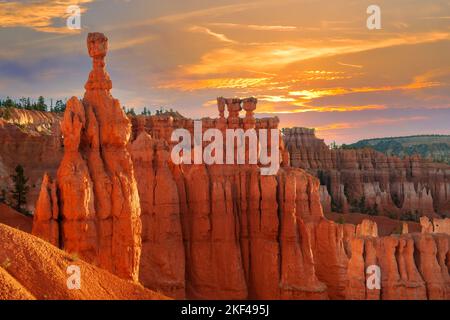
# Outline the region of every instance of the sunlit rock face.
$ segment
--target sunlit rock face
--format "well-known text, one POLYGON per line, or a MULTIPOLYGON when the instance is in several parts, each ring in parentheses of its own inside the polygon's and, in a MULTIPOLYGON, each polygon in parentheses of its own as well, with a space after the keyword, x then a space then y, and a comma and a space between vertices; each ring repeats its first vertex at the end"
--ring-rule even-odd
POLYGON ((56 176, 57 197, 48 192, 48 183, 43 185, 35 216, 34 232, 39 235, 48 234, 52 243, 57 244, 55 239, 59 239, 59 245, 67 251, 79 253, 83 258, 124 278, 138 280, 138 275, 141 246, 141 228, 139 196, 131 157, 127 147, 131 132, 131 123, 124 113, 118 101, 111 96, 110 91, 112 85, 105 68, 104 60, 108 46, 108 40, 103 34, 91 33, 87 41, 89 53, 93 60, 93 68, 85 87, 86 91, 82 102, 75 97, 69 99, 61 126, 61 130, 64 137, 64 154, 56 176), (59 227, 56 232, 52 226, 53 221, 59 221, 59 227), (45 223, 53 229, 45 232, 45 223))
MULTIPOLYGON (((321 188, 319 180, 302 169, 291 167, 289 156, 282 140, 279 145, 281 167, 276 175, 261 175, 261 165, 174 164, 170 156, 174 144, 170 137, 176 127, 194 131, 193 120, 168 116, 132 117, 133 128, 116 100, 109 93, 111 82, 103 67, 107 48, 107 38, 100 34, 90 34, 88 38, 89 53, 94 58, 94 66, 88 80, 84 99, 71 98, 60 128, 64 136, 64 154, 55 179, 46 176, 38 199, 33 232, 46 240, 71 252, 77 252, 85 259, 128 279, 139 281, 145 286, 175 298, 208 299, 448 299, 449 285, 448 279, 449 235, 433 233, 409 234, 379 238, 376 223, 367 220, 358 226, 334 223, 324 218, 321 200, 330 205, 332 193, 321 188), (365 271, 374 265, 381 270, 378 289, 369 288, 366 284, 371 275, 365 271)), ((215 128, 220 130, 261 128, 278 129, 278 118, 255 119, 256 99, 218 98, 219 118, 202 120, 203 129, 215 128), (243 107, 246 117, 239 117, 243 107)), ((346 161, 346 165, 354 171, 355 163, 346 161)), ((344 197, 344 189, 337 187, 339 194, 344 197)))

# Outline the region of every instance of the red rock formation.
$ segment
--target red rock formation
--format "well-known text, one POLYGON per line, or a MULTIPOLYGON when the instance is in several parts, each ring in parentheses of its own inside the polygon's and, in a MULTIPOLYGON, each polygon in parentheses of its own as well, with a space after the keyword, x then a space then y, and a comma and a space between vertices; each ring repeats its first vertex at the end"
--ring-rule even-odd
POLYGON ((348 281, 347 271, 348 263, 348 257, 345 251, 344 240, 344 231, 343 226, 322 218, 318 224, 309 224, 310 231, 310 235, 312 239, 312 250, 316 267, 316 272, 318 279, 326 284, 328 289, 328 294, 331 299, 346 299, 345 291, 348 281))
POLYGON ((359 236, 363 236, 378 237, 378 229, 377 225, 374 221, 366 219, 364 219, 361 224, 358 224, 356 230, 356 235, 359 236))
POLYGON ((16 211, 12 208, 3 203, 0 203, 0 224, 4 224, 22 231, 26 232, 31 233, 33 222, 33 218, 29 216, 26 216, 16 211))
POLYGON ((33 219, 34 219, 33 224, 32 234, 46 240, 55 246, 59 247, 59 224, 58 220, 59 214, 59 210, 57 201, 56 184, 50 180, 49 176, 45 174, 42 182, 40 195, 36 204, 36 208, 33 219))
MULTIPOLYGON (((103 34, 93 33, 88 36, 88 51, 93 60, 93 69, 85 86, 86 92, 82 102, 75 97, 68 101, 61 127, 64 138, 64 155, 58 170, 56 182, 58 193, 57 205, 59 209, 60 230, 60 246, 69 252, 77 252, 86 260, 106 269, 124 278, 138 279, 138 275, 141 240, 140 235, 141 229, 139 197, 131 159, 127 146, 131 132, 131 125, 119 104, 110 94, 111 82, 104 68, 104 60, 107 50, 107 39, 103 34)), ((46 229, 55 220, 56 208, 49 212, 49 208, 55 208, 55 199, 48 196, 48 187, 44 184, 38 203, 39 209, 36 213, 34 231, 54 243, 54 232, 46 229)))
MULTIPOLYGON (((337 224, 324 218, 321 202, 328 199, 318 180, 301 169, 290 167, 283 144, 280 148, 283 165, 275 176, 262 176, 259 165, 175 164, 167 158, 172 146, 171 133, 177 128, 195 129, 193 121, 185 118, 159 117, 134 117, 134 141, 129 145, 131 126, 118 104, 109 94, 111 83, 103 67, 107 45, 106 38, 99 34, 91 34, 88 39, 89 52, 94 59, 94 68, 86 85, 86 93, 82 103, 74 97, 69 101, 62 125, 65 151, 55 183, 45 179, 37 207, 34 230, 42 236, 72 252, 79 252, 85 259, 126 278, 139 279, 144 285, 178 298, 203 299, 432 299, 445 298, 448 294, 449 236, 444 234, 411 234, 378 238, 376 224, 364 221, 361 226, 337 224), (378 266, 381 270, 381 289, 367 289, 367 267, 378 266), (49 226, 57 221, 60 232, 57 237, 49 226), (139 261, 141 238, 142 254, 139 261)), ((278 119, 254 119, 255 99, 228 99, 218 98, 219 119, 202 119, 203 130, 210 128, 277 128, 278 119), (243 102, 246 118, 238 117, 243 102), (229 111, 227 119, 224 114, 226 105, 229 111)), ((338 171, 332 171, 331 195, 338 195, 345 206, 347 197, 343 182, 359 180, 358 160, 364 168, 369 168, 370 157, 361 158, 355 153, 342 156, 346 161, 336 160, 339 153, 328 153, 334 157, 324 161, 332 168, 338 162, 345 168, 344 181, 338 171)), ((356 183, 353 192, 368 195, 375 190, 381 199, 389 199, 372 182, 368 185, 356 183)), ((375 176, 377 171, 372 167, 368 172, 375 176)))
MULTIPOLYGON (((321 184, 327 186, 328 192, 332 197, 333 211, 348 212, 350 206, 359 211, 370 211, 388 214, 423 215, 432 216, 436 213, 443 214, 450 214, 450 167, 444 164, 436 163, 414 156, 401 159, 397 157, 390 157, 371 149, 347 150, 332 150, 321 140, 316 138, 314 129, 299 128, 283 129, 285 145, 290 154, 291 165, 304 169, 320 178, 321 184)), ((329 208, 329 199, 323 190, 322 203, 325 208, 329 208)))
POLYGON ((421 227, 422 229, 422 233, 441 233, 450 235, 450 219, 448 218, 442 219, 438 219, 434 218, 430 220, 428 217, 421 217, 420 220, 421 227))
POLYGON ((185 258, 180 216, 180 201, 177 186, 172 174, 168 167, 168 147, 165 142, 153 140, 147 133, 142 132, 132 144, 130 149, 137 179, 141 206, 142 234, 142 252, 141 256, 139 280, 145 287, 157 289, 169 296, 180 299, 185 298, 185 258))
POLYGON ((364 252, 364 239, 358 238, 352 238, 351 241, 351 256, 348 262, 347 272, 348 282, 347 286, 345 289, 345 296, 347 299, 358 300, 362 300, 366 299, 366 293, 365 264, 363 252, 364 252))
MULTIPOLYGON (((25 110, 11 108, 7 110, 8 116, 0 117, 0 190, 13 190, 13 183, 10 177, 17 165, 23 165, 25 176, 29 179, 28 184, 30 190, 27 196, 27 200, 26 209, 33 212, 35 204, 40 192, 40 188, 43 175, 47 172, 53 176, 55 175, 59 164, 63 156, 62 137, 60 129, 60 123, 62 116, 55 113, 25 110)), ((4 108, 0 113, 5 112, 4 108)))

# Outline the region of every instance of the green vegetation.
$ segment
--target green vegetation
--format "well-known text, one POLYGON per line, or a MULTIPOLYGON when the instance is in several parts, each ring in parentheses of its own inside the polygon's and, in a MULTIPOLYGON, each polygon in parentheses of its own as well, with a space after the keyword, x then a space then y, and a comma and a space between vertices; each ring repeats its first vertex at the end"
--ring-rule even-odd
POLYGON ((342 204, 340 202, 336 202, 332 197, 331 206, 331 208, 332 212, 342 213, 343 211, 342 204))
POLYGON ((392 212, 388 212, 387 215, 390 219, 398 220, 396 219, 398 219, 398 215, 396 213, 392 212))
POLYGON ((354 213, 358 213, 367 214, 373 216, 377 216, 379 215, 379 211, 378 204, 376 203, 372 206, 368 206, 366 203, 366 199, 364 195, 358 200, 359 199, 352 199, 350 202, 350 212, 354 213))
POLYGON ((401 215, 400 220, 405 221, 410 221, 419 222, 420 220, 420 213, 416 210, 414 213, 409 211, 410 212, 406 212, 401 215))
MULTIPOLYGON (((146 107, 144 107, 140 114, 140 115, 147 116, 152 116, 152 114, 156 115, 157 116, 170 116, 174 118, 180 119, 185 118, 178 111, 174 111, 172 108, 168 109, 161 107, 157 109, 152 113, 152 111, 146 107)), ((123 111, 129 116, 136 116, 137 114, 135 110, 135 108, 128 108, 125 106, 123 106, 123 111)))
POLYGON ((6 200, 7 193, 6 189, 2 189, 0 193, 0 203, 5 203, 6 205, 7 198, 6 200))
POLYGON ((141 111, 141 115, 147 116, 151 116, 152 115, 151 111, 146 108, 148 107, 144 107, 142 113, 141 111))
POLYGON ((32 110, 46 112, 64 112, 66 107, 66 103, 61 100, 56 100, 55 104, 53 104, 53 99, 50 99, 50 107, 45 102, 45 97, 41 96, 35 101, 28 97, 28 98, 23 97, 17 100, 12 99, 8 96, 5 100, 0 99, 0 116, 6 120, 9 120, 10 116, 10 109, 13 108, 28 110, 32 110))
POLYGON ((397 225, 393 231, 392 230, 392 235, 401 235, 402 233, 402 227, 403 226, 399 225, 398 226, 397 225))
POLYGON ((123 110, 127 116, 136 116, 136 112, 135 112, 134 108, 128 108, 124 106, 123 105, 123 110))
POLYGON ((27 184, 29 179, 25 176, 23 167, 21 165, 17 165, 15 169, 15 174, 11 176, 14 184, 14 189, 11 191, 12 199, 14 199, 13 208, 19 212, 25 214, 29 214, 23 206, 28 202, 26 198, 29 191, 29 187, 27 184))
POLYGON ((342 149, 351 149, 372 148, 387 155, 403 157, 405 156, 418 155, 424 158, 431 158, 433 161, 450 164, 450 135, 417 135, 415 136, 382 138, 362 140, 354 144, 341 146, 342 149))

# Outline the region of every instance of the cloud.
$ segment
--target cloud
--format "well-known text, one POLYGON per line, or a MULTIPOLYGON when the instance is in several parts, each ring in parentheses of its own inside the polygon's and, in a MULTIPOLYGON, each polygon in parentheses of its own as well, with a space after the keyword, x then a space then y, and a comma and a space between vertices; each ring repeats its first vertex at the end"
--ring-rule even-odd
MULTIPOLYGON (((325 113, 332 112, 350 112, 372 110, 384 110, 388 108, 383 105, 366 105, 344 106, 331 106, 329 105, 325 107, 303 106, 299 102, 297 105, 293 104, 290 104, 286 106, 275 104, 260 103, 255 113, 262 114, 291 114, 311 112, 325 113)), ((267 96, 259 97, 257 98, 264 102, 265 101, 277 103, 282 102, 292 102, 294 99, 286 97, 267 96)))
POLYGON ((144 44, 157 38, 155 35, 144 35, 146 36, 137 37, 123 40, 119 42, 112 43, 110 46, 110 50, 120 50, 144 44))
POLYGON ((196 26, 192 26, 194 27, 189 28, 189 31, 194 32, 198 32, 206 34, 211 36, 222 42, 229 43, 237 43, 237 42, 228 38, 227 37, 226 35, 218 33, 216 33, 205 27, 196 26))
POLYGON ((361 65, 350 64, 346 63, 338 62, 337 63, 342 66, 346 66, 354 68, 363 68, 363 66, 361 65))
POLYGON ((271 78, 212 78, 214 79, 192 80, 170 80, 165 83, 158 86, 158 88, 163 89, 179 89, 183 91, 189 91, 211 89, 236 89, 249 88, 259 86, 263 84, 267 84, 267 82, 271 78))
POLYGON ((315 127, 318 132, 325 131, 350 129, 361 128, 370 125, 370 124, 379 125, 393 124, 398 123, 414 121, 421 121, 429 119, 429 117, 423 116, 409 116, 411 117, 389 118, 378 118, 370 120, 357 122, 358 121, 351 122, 347 122, 333 123, 323 126, 315 127))
POLYGON ((246 25, 247 24, 226 23, 212 23, 209 25, 227 28, 244 29, 259 31, 276 31, 287 32, 299 30, 297 26, 293 26, 273 25, 256 25, 252 24, 246 25))
POLYGON ((64 33, 73 33, 78 31, 67 29, 64 23, 64 27, 55 27, 54 24, 55 20, 60 19, 66 19, 69 15, 66 11, 69 6, 74 5, 79 5, 82 13, 86 12, 86 8, 82 5, 95 1, 96 0, 80 0, 76 1, 70 0, 61 0, 57 1, 51 0, 37 0, 39 1, 27 2, 12 1, 4 2, 0 2, 0 26, 5 28, 20 27, 30 28, 41 32, 64 33))
POLYGON ((191 75, 232 72, 250 68, 254 70, 270 72, 275 69, 279 69, 293 63, 321 57, 354 53, 376 49, 408 44, 417 44, 450 39, 450 33, 442 32, 431 32, 425 33, 388 38, 377 41, 365 40, 360 40, 355 43, 341 43, 335 44, 331 43, 326 46, 316 44, 316 40, 310 40, 306 39, 299 42, 286 41, 282 42, 241 45, 235 47, 213 49, 203 55, 198 63, 183 66, 184 72, 191 75))

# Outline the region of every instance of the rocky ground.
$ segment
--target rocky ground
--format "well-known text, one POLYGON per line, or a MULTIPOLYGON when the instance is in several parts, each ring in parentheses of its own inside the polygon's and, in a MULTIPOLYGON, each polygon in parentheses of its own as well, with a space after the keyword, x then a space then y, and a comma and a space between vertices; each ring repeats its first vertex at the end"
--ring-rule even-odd
POLYGON ((0 223, 0 241, 2 245, 0 251, 0 299, 45 299, 53 300, 57 299, 92 300, 133 299, 166 299, 163 295, 151 291, 138 284, 119 278, 104 270, 89 264, 74 254, 69 254, 36 237, 0 223), (67 286, 67 268, 70 264, 80 267, 81 275, 81 285, 80 290, 69 290, 67 286))

